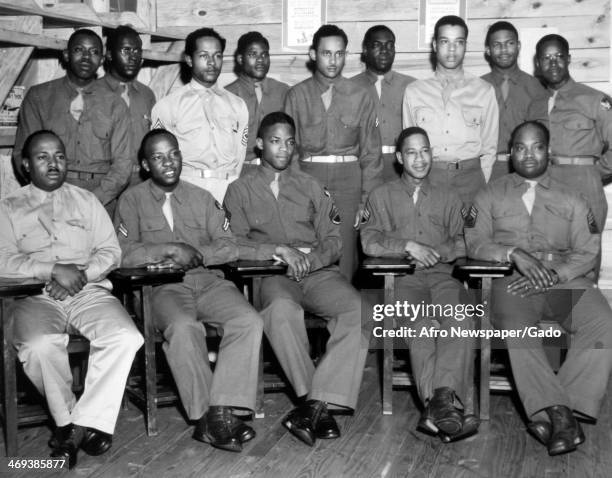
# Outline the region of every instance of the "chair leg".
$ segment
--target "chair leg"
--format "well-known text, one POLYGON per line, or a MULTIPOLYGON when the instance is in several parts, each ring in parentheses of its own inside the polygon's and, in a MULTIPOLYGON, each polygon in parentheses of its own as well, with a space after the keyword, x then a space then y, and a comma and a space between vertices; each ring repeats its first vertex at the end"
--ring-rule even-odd
MULTIPOLYGON (((385 336, 383 342, 382 399, 383 405, 383 415, 392 415, 392 397, 393 375, 393 338, 385 336)), ((384 277, 384 298, 385 304, 389 304, 393 303, 395 294, 394 287, 394 276, 387 273, 384 277)), ((383 320, 384 330, 390 330, 393 328, 393 318, 385 316, 383 320)))
MULTIPOLYGON (((480 389, 479 412, 480 420, 489 420, 490 416, 490 378, 491 356, 491 345, 490 340, 483 337, 480 342, 480 389)), ((481 319, 481 329, 486 330, 491 329, 490 314, 491 286, 493 280, 489 277, 482 277, 482 294, 481 298, 484 309, 483 315, 481 319)))
POLYGON ((152 299, 152 285, 143 286, 141 303, 142 309, 142 317, 144 325, 145 339, 144 349, 145 371, 145 390, 146 416, 147 436, 153 436, 157 435, 157 384, 155 338, 155 329, 152 318, 151 297, 152 299))
POLYGON ((13 317, 8 315, 9 303, 13 300, 9 298, 0 299, 1 304, 0 313, 0 319, 2 322, 2 333, 4 380, 3 406, 4 418, 4 424, 6 444, 6 456, 16 456, 18 451, 18 437, 17 433, 18 423, 17 391, 16 368, 16 354, 13 345, 13 317))
POLYGON ((258 373, 257 390, 255 412, 255 418, 265 418, 264 399, 264 389, 265 385, 264 380, 264 361, 263 350, 264 346, 263 339, 260 348, 258 364, 258 373))

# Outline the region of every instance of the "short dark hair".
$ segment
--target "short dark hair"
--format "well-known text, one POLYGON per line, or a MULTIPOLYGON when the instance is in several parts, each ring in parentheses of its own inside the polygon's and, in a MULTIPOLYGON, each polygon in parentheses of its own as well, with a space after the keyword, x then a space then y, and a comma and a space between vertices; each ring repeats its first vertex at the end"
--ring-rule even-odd
POLYGON ((448 15, 440 18, 436 23, 434 27, 434 40, 438 40, 439 29, 443 26, 460 26, 464 29, 466 41, 467 39, 469 30, 467 25, 465 21, 461 17, 454 15, 448 15))
POLYGON ((141 160, 147 159, 145 153, 145 147, 148 142, 152 139, 158 136, 167 136, 173 138, 178 145, 178 141, 175 135, 171 132, 163 128, 156 128, 147 132, 143 138, 140 145, 138 152, 138 159, 141 160))
POLYGON ((343 40, 346 48, 348 45, 348 38, 346 34, 342 29, 335 25, 326 24, 323 25, 314 33, 311 47, 310 48, 316 51, 322 38, 333 36, 340 36, 343 40))
POLYGON ((95 39, 98 41, 101 48, 103 47, 103 43, 101 37, 97 33, 90 29, 83 28, 75 31, 69 37, 67 45, 67 49, 70 50, 75 41, 76 37, 81 36, 87 36, 95 39))
POLYGON ((517 30, 513 24, 507 21, 498 21, 489 26, 486 34, 485 41, 485 46, 488 46, 491 36, 495 33, 499 31, 511 31, 516 37, 518 41, 519 36, 517 30))
POLYGON ((205 27, 196 30, 188 34, 185 41, 185 55, 192 57, 196 50, 197 44, 197 40, 203 37, 212 37, 217 39, 220 43, 222 52, 225 52, 226 40, 216 31, 214 29, 205 27))
POLYGON ((536 45, 535 50, 536 57, 539 57, 541 51, 546 43, 551 42, 558 42, 566 54, 569 54, 569 44, 567 40, 563 36, 556 34, 548 34, 543 37, 538 41, 536 45))
POLYGON ((52 130, 43 129, 34 132, 27 137, 23 145, 21 153, 22 158, 31 159, 31 150, 33 142, 39 137, 45 135, 50 135, 58 139, 63 148, 65 149, 64 143, 60 137, 52 130))
POLYGON ((371 42, 374 35, 375 34, 382 31, 391 34, 395 42, 396 37, 394 33, 387 25, 375 25, 371 27, 365 32, 362 43, 362 48, 366 48, 369 43, 371 42))
POLYGON ((256 31, 251 31, 244 34, 238 39, 237 46, 235 53, 236 56, 244 54, 249 46, 254 43, 262 43, 268 50, 270 47, 269 42, 260 32, 256 31))
POLYGON ((420 134, 426 137, 429 143, 429 137, 427 133, 423 128, 417 126, 413 126, 405 129, 399 134, 396 144, 396 151, 400 152, 403 146, 404 141, 408 138, 413 135, 420 134))
POLYGON ((257 138, 262 138, 268 128, 269 128, 276 124, 286 124, 290 125, 295 132, 296 129, 294 119, 289 115, 281 111, 277 111, 268 114, 263 118, 259 126, 257 133, 257 138))
POLYGON ((522 129, 527 128, 525 127, 533 126, 540 130, 544 135, 547 146, 550 140, 550 134, 548 128, 542 123, 538 121, 530 120, 520 124, 512 131, 511 135, 510 146, 514 145, 515 140, 518 135, 522 129))
POLYGON ((106 47, 107 51, 111 51, 115 49, 121 38, 129 36, 133 36, 137 37, 141 41, 139 33, 131 27, 127 25, 119 25, 116 29, 110 30, 107 36, 106 47))

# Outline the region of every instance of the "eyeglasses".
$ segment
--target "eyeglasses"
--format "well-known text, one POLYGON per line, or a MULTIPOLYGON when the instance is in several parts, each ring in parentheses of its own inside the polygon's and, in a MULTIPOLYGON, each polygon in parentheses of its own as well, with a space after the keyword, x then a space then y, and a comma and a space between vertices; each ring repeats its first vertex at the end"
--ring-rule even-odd
POLYGON ((122 47, 118 50, 122 56, 141 56, 143 51, 142 48, 122 47))

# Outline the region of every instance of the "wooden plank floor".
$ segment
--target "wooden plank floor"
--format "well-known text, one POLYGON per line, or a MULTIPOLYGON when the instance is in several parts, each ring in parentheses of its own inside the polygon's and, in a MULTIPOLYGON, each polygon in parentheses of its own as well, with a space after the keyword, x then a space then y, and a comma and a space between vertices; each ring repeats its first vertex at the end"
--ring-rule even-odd
MULTIPOLYGON (((159 436, 148 438, 145 433, 142 413, 132 405, 120 415, 113 448, 103 457, 90 457, 80 452, 78 468, 69 473, 36 473, 46 476, 105 477, 231 477, 235 478, 256 477, 284 478, 297 477, 442 477, 446 478, 467 477, 573 478, 608 477, 612 475, 612 398, 606 397, 598 426, 584 425, 587 441, 577 452, 554 458, 549 457, 544 448, 528 435, 510 394, 494 395, 492 399, 492 420, 482 425, 479 435, 462 442, 444 445, 438 440, 415 431, 419 414, 409 390, 398 390, 393 393, 394 416, 382 416, 375 355, 371 354, 365 372, 358 409, 353 417, 339 416, 338 420, 342 433, 341 439, 329 441, 319 440, 312 449, 293 438, 280 424, 282 417, 292 408, 289 400, 283 392, 266 394, 265 400, 266 418, 252 423, 258 435, 239 455, 216 450, 191 438, 192 430, 175 407, 161 408, 159 414, 159 436)), ((47 441, 51 433, 47 427, 42 426, 19 429, 20 456, 43 457, 48 453, 47 441)), ((14 477, 30 477, 31 473, 15 473, 14 477)))

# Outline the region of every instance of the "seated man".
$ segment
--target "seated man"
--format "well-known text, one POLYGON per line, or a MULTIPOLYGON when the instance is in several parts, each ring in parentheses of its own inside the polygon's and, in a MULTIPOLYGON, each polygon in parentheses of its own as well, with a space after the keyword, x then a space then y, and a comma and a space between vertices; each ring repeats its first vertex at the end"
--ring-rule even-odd
POLYGON ((222 273, 206 267, 234 260, 238 257, 238 249, 229 227, 229 222, 220 204, 205 190, 181 180, 182 158, 175 135, 163 129, 154 129, 143 137, 140 154, 142 168, 150 174, 150 179, 126 191, 120 198, 116 220, 119 241, 124 252, 123 265, 179 268, 188 272, 181 283, 163 285, 156 288, 152 299, 153 319, 156 327, 163 332, 165 340, 163 347, 185 409, 189 418, 197 421, 193 437, 222 449, 239 452, 243 443, 255 437, 254 430, 232 415, 230 407, 254 409, 256 393, 259 348, 261 343, 262 325, 261 318, 232 283, 222 279, 222 273), (222 335, 214 376, 209 366, 205 329, 200 320, 220 328, 222 335))
POLYGON ((105 277, 108 272, 119 265, 121 253, 112 224, 104 208, 94 194, 65 182, 67 169, 64 145, 57 135, 51 131, 41 130, 30 135, 25 141, 21 155, 23 167, 32 182, 0 201, 0 278, 33 278, 47 282, 43 294, 16 300, 14 310, 14 343, 25 372, 47 401, 50 412, 58 428, 50 442, 53 449, 52 456, 67 459, 70 467, 75 466, 79 447, 93 455, 102 454, 110 448, 126 380, 135 354, 144 341, 127 313, 111 292, 111 284, 105 277), (79 333, 90 341, 89 365, 83 393, 77 402, 72 390, 72 376, 66 349, 70 333, 79 333))
POLYGON ((450 328, 471 329, 474 319, 462 311, 470 301, 461 283, 451 277, 453 267, 448 264, 466 253, 462 232, 461 201, 457 195, 448 189, 433 188, 428 178, 432 162, 430 143, 426 131, 419 127, 409 127, 399 134, 396 151, 397 160, 403 167, 402 177, 372 190, 368 203, 368 220, 360 235, 364 252, 371 256, 408 255, 417 263, 415 274, 397 278, 396 297, 412 304, 424 304, 428 310, 410 318, 414 336, 408 339, 412 369, 419 395, 426 407, 418 426, 421 430, 439 435, 444 442, 460 439, 476 432, 479 423, 476 416, 463 414, 472 377, 473 343, 469 338, 453 336, 450 328), (437 337, 426 333, 434 326, 449 333, 437 337), (451 306, 453 313, 441 312, 451 306))
POLYGON ((340 218, 329 193, 311 176, 290 166, 295 144, 295 127, 293 119, 285 113, 275 112, 263 117, 255 144, 262 152, 262 164, 251 170, 229 186, 226 196, 226 205, 231 216, 233 230, 237 237, 241 259, 264 260, 275 258, 288 264, 288 275, 264 278, 261 288, 262 315, 266 334, 301 404, 288 414, 282 424, 301 440, 312 447, 316 438, 328 439, 340 437, 338 426, 328 411, 327 402, 353 410, 356 405, 369 341, 367 333, 362 333, 360 295, 340 273, 336 265, 341 253, 340 218), (326 351, 315 368, 309 355, 308 340, 304 323, 304 309, 327 319, 330 336, 326 351))
POLYGON ((515 173, 505 176, 490 184, 478 194, 469 216, 473 219, 466 223, 465 234, 469 256, 478 259, 513 262, 516 270, 512 276, 494 281, 492 291, 493 323, 497 328, 524 333, 506 338, 513 373, 518 392, 530 422, 527 427, 548 449, 550 456, 573 451, 586 439, 574 415, 595 419, 606 389, 612 362, 612 312, 606 300, 590 278, 601 240, 594 216, 583 199, 550 176, 548 165, 549 134, 546 127, 537 122, 527 122, 518 126, 512 134, 511 158, 515 173), (557 320, 571 335, 567 358, 556 375, 543 352, 542 337, 528 332, 538 332, 537 325, 542 318, 557 320))

